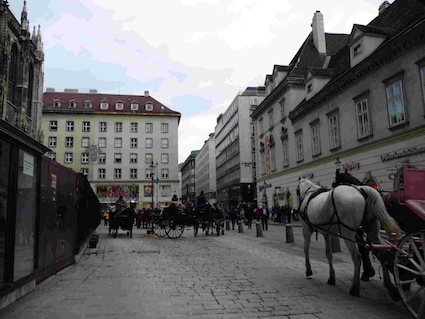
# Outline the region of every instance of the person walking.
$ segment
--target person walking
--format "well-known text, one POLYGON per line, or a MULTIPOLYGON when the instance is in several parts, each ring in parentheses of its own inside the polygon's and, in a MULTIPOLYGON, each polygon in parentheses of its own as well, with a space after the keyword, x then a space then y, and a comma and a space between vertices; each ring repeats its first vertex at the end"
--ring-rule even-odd
POLYGON ((267 231, 268 230, 268 226, 269 212, 265 204, 263 204, 261 210, 260 215, 261 213, 262 229, 267 231))
POLYGON ((252 229, 252 220, 254 216, 254 211, 251 205, 249 204, 248 203, 247 207, 245 215, 246 215, 248 229, 252 229))
POLYGON ((238 210, 236 206, 232 205, 232 207, 229 213, 229 217, 232 224, 232 230, 235 230, 235 225, 238 213, 238 210))

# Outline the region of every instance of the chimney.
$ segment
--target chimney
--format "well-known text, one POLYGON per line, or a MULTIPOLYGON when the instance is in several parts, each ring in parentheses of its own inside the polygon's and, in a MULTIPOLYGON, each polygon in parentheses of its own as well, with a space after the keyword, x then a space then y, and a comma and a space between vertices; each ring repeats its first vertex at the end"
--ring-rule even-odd
POLYGON ((89 94, 97 94, 97 89, 89 89, 89 94))
POLYGON ((54 93, 55 91, 55 89, 50 87, 49 87, 47 88, 46 89, 46 93, 54 93))
POLYGON ((64 93, 78 93, 78 89, 74 89, 66 88, 64 89, 64 93))
POLYGON ((378 12, 379 10, 379 15, 381 15, 390 5, 388 1, 384 1, 379 7, 378 12))
POLYGON ((144 91, 144 95, 145 97, 149 97, 149 91, 144 91))
POLYGON ((314 15, 312 25, 313 42, 317 50, 320 55, 326 55, 326 44, 324 28, 323 16, 320 11, 317 10, 314 15))

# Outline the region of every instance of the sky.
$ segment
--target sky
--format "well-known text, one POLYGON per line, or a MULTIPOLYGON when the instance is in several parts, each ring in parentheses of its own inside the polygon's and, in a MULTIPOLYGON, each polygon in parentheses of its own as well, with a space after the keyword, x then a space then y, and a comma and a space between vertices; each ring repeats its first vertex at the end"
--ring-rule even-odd
MULTIPOLYGON (((323 14, 325 33, 350 33, 354 24, 367 24, 378 15, 378 9, 383 0, 176 0, 119 0, 27 0, 27 10, 31 33, 34 26, 40 26, 45 55, 44 70, 45 74, 44 87, 62 91, 66 88, 72 88, 84 93, 96 88, 99 93, 143 95, 147 89, 151 96, 171 109, 182 113, 179 128, 179 163, 184 162, 192 150, 200 150, 214 129, 217 117, 227 109, 235 97, 248 86, 264 86, 266 74, 271 74, 274 65, 288 65, 311 31, 311 24, 314 12, 318 9, 323 14)), ((9 0, 9 7, 19 22, 24 0, 9 0)))

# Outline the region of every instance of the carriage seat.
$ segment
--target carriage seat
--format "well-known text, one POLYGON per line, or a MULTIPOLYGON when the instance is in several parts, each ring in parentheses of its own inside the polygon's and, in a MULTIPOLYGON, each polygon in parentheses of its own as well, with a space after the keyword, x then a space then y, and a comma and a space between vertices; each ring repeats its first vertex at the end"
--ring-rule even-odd
POLYGON ((425 170, 418 169, 406 168, 404 172, 404 189, 405 205, 414 213, 423 220, 425 220, 425 170))

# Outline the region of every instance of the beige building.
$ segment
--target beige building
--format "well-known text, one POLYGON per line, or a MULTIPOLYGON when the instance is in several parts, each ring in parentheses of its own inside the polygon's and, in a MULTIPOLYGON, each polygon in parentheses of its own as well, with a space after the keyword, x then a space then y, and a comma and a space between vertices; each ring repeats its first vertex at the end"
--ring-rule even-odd
POLYGON ((99 94, 95 89, 87 93, 80 93, 76 90, 67 90, 58 93, 53 89, 48 89, 44 94, 44 102, 42 124, 44 131, 44 143, 52 149, 49 157, 70 168, 86 175, 99 199, 105 206, 116 201, 121 194, 127 202, 136 202, 139 208, 165 206, 169 204, 173 195, 177 192, 179 186, 178 175, 178 127, 181 114, 170 109, 150 96, 147 90, 143 96, 99 94))
POLYGON ((210 133, 208 139, 204 143, 204 144, 197 154, 195 160, 195 179, 196 191, 198 196, 203 191, 205 195, 206 200, 211 204, 216 203, 216 170, 215 147, 215 137, 214 133, 210 133))
POLYGON ((388 191, 393 191, 393 182, 388 176, 405 160, 416 166, 425 165, 425 118, 424 88, 425 82, 425 44, 422 38, 425 28, 425 6, 418 0, 403 1, 397 0, 391 4, 384 2, 377 11, 378 16, 367 25, 354 25, 349 35, 323 33, 323 16, 319 11, 314 14, 312 31, 288 66, 275 68, 272 76, 267 76, 266 83, 268 96, 252 115, 256 125, 256 141, 260 163, 258 167, 258 190, 262 192, 262 200, 272 207, 274 197, 279 205, 283 205, 283 193, 289 190, 294 197, 299 175, 307 175, 316 183, 330 187, 335 176, 336 167, 346 170, 362 181, 388 191))

